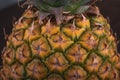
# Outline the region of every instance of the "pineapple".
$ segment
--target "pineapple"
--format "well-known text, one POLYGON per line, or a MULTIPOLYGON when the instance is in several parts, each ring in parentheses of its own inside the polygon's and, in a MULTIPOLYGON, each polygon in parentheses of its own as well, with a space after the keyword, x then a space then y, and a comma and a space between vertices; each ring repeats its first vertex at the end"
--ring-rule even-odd
POLYGON ((117 47, 116 40, 112 33, 110 31, 110 27, 109 23, 100 13, 98 8, 94 4, 95 0, 40 0, 29 0, 24 3, 29 5, 21 17, 18 21, 14 23, 12 33, 9 35, 5 49, 3 51, 2 56, 3 64, 0 70, 0 80, 120 80, 120 55, 117 51, 117 47))

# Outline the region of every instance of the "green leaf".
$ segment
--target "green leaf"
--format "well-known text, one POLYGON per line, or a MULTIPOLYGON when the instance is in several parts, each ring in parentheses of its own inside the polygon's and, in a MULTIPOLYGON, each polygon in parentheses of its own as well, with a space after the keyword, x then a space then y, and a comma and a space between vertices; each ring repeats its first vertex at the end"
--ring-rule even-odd
POLYGON ((89 6, 81 6, 81 7, 77 9, 76 14, 84 12, 87 10, 88 10, 89 6))
POLYGON ((44 2, 50 6, 55 7, 60 7, 66 5, 68 2, 68 0, 43 0, 44 2))
POLYGON ((65 9, 63 10, 74 14, 75 13, 82 12, 86 10, 88 8, 86 7, 80 7, 82 6, 86 6, 84 5, 91 1, 92 0, 30 0, 30 2, 34 3, 32 5, 36 6, 39 10, 46 12, 51 12, 51 10, 54 10, 52 9, 62 7, 65 9))
POLYGON ((79 4, 84 5, 91 1, 92 0, 81 0, 81 3, 79 4))
POLYGON ((64 10, 72 13, 76 13, 78 10, 79 8, 79 13, 80 12, 84 11, 83 10, 86 10, 88 6, 84 7, 84 8, 80 6, 85 6, 87 3, 91 1, 92 0, 69 0, 69 1, 68 5, 66 5, 64 10), (80 9, 80 7, 81 7, 81 8, 80 9), (82 10, 82 11, 81 11, 80 10, 82 10))
POLYGON ((33 5, 37 7, 40 11, 49 12, 51 8, 52 7, 45 2, 46 1, 40 0, 30 0, 30 1, 32 4, 33 5))

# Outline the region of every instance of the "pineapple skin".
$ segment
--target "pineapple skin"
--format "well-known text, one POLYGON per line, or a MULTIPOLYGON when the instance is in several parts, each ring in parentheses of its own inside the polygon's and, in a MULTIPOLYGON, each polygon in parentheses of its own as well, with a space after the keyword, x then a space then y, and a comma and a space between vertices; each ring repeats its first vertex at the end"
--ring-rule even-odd
POLYGON ((3 64, 2 68, 0 70, 0 80, 120 80, 120 56, 118 52, 117 51, 117 47, 116 40, 112 33, 110 31, 110 26, 108 22, 101 14, 99 15, 90 16, 85 13, 80 15, 76 17, 73 15, 74 16, 65 15, 62 24, 64 25, 59 25, 55 24, 55 21, 50 18, 43 21, 45 23, 41 24, 39 23, 41 23, 38 16, 36 16, 36 12, 38 11, 32 8, 28 8, 21 17, 14 25, 12 32, 8 38, 7 44, 2 54, 3 64))

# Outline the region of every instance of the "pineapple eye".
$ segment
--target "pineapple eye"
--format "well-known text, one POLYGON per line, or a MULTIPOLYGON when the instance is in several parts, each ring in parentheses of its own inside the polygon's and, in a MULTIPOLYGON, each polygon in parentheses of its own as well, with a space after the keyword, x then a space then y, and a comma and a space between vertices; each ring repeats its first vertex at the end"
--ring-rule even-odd
POLYGON ((103 25, 100 23, 96 22, 92 24, 93 28, 94 28, 98 30, 102 30, 103 29, 103 25))
POLYGON ((77 80, 81 78, 81 75, 77 72, 79 71, 75 71, 75 73, 70 77, 74 80, 77 80))
POLYGON ((97 29, 98 30, 102 30, 103 29, 101 25, 96 25, 97 29))

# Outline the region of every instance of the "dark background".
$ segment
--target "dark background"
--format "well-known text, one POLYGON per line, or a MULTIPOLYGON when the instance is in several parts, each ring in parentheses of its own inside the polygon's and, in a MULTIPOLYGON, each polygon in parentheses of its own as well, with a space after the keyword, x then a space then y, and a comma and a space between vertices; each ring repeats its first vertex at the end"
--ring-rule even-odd
MULTIPOLYGON (((6 34, 10 34, 12 29, 12 23, 14 19, 13 19, 15 16, 16 20, 20 17, 24 10, 23 8, 18 7, 18 4, 14 4, 16 3, 12 4, 10 7, 10 5, 6 7, 4 6, 5 7, 0 6, 0 53, 2 53, 3 47, 4 47, 6 42, 4 38, 3 29, 4 28, 5 28, 6 34)), ((117 35, 117 40, 120 40, 120 0, 103 0, 102 2, 98 2, 97 4, 100 8, 101 13, 105 16, 103 17, 107 17, 105 18, 109 17, 111 26, 113 33, 116 33, 117 35)), ((118 50, 120 53, 120 45, 118 45, 118 50)), ((1 4, 3 5, 5 3, 0 3, 1 4)), ((1 64, 1 60, 0 58, 0 62, 1 64)), ((10 1, 12 0, 8 0, 9 2, 10 1)), ((7 0, 4 0, 5 1, 7 1, 7 0)), ((2 2, 3 0, 1 0, 2 2)))

